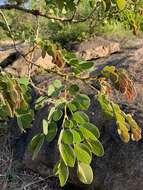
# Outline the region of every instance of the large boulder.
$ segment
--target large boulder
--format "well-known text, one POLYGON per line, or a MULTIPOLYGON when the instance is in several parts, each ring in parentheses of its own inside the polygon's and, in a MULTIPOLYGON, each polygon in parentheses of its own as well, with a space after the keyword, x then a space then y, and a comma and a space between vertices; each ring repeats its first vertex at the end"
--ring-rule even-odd
POLYGON ((71 49, 75 51, 78 58, 81 58, 85 60, 92 60, 104 57, 106 57, 114 53, 120 52, 120 44, 118 42, 114 42, 112 41, 106 40, 100 37, 95 37, 93 38, 92 38, 87 41, 83 41, 82 43, 73 45, 72 44, 71 49))
POLYGON ((7 43, 4 45, 1 41, 0 43, 0 66, 6 71, 16 76, 24 76, 28 75, 29 69, 31 66, 32 65, 31 71, 30 71, 32 75, 40 69, 38 68, 45 69, 49 69, 54 67, 54 65, 52 61, 52 57, 47 54, 46 55, 43 59, 42 55, 41 57, 42 51, 40 48, 34 48, 34 52, 33 50, 32 52, 33 47, 29 46, 28 44, 24 43, 17 42, 16 45, 16 50, 12 43, 7 43), (22 56, 25 55, 27 54, 26 58, 22 56), (30 55, 28 52, 30 51, 31 51, 30 55), (35 64, 31 64, 31 62, 33 63, 35 64))

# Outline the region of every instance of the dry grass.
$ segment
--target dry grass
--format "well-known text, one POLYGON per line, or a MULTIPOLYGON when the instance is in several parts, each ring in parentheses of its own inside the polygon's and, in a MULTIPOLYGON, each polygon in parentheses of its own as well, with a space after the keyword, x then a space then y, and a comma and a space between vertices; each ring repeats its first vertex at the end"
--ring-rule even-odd
POLYGON ((1 130, 0 128, 0 190, 60 190, 59 186, 58 188, 58 183, 55 179, 48 177, 44 178, 42 177, 38 174, 30 170, 23 168, 19 168, 19 162, 13 160, 13 152, 9 142, 9 135, 7 131, 5 130, 1 130))

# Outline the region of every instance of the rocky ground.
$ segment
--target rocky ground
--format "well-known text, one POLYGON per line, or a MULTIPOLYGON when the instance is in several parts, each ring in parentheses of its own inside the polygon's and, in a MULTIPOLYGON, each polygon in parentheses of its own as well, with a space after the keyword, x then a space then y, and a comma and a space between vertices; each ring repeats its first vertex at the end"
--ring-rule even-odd
MULTIPOLYGON (((95 180, 90 187, 74 187, 70 183, 64 188, 68 190, 73 189, 77 189, 106 190, 143 190, 143 141, 137 142, 139 143, 132 142, 125 144, 120 140, 116 132, 114 121, 107 121, 101 111, 99 106, 95 100, 93 94, 89 91, 88 93, 91 97, 92 103, 88 112, 92 122, 96 124, 100 128, 101 134, 101 140, 103 143, 105 150, 105 156, 102 158, 94 158, 92 165, 94 169, 95 180)), ((30 137, 38 128, 42 119, 47 114, 47 108, 45 108, 40 112, 38 113, 32 129, 27 136, 23 136, 21 141, 20 135, 16 133, 14 141, 10 140, 11 135, 6 129, 4 134, 3 130, 0 134, 0 150, 1 154, 0 159, 0 183, 3 190, 37 190, 41 189, 54 190, 58 190, 62 189, 58 185, 57 180, 51 176, 50 161, 54 161, 56 158, 56 151, 53 155, 53 149, 54 145, 45 145, 48 150, 48 154, 50 151, 54 157, 48 157, 45 148, 41 151, 39 157, 34 161, 31 160, 30 153, 26 150, 25 152, 25 145, 30 137), (14 146, 16 147, 16 152, 13 153, 11 146, 6 146, 12 142, 14 142, 14 146), (17 157, 17 161, 13 159, 13 156, 17 157)), ((143 125, 143 40, 141 39, 131 40, 119 42, 108 41, 100 38, 92 39, 79 45, 73 45, 72 49, 76 51, 77 56, 82 57, 87 60, 95 60, 95 66, 90 75, 95 75, 95 69, 101 70, 106 65, 114 65, 119 68, 120 67, 126 68, 128 72, 135 84, 137 95, 134 101, 130 104, 122 97, 118 94, 112 98, 119 103, 124 110, 132 114, 139 124, 142 129, 143 125)), ((10 72, 13 72, 17 75, 24 75, 27 73, 26 64, 22 57, 16 54, 15 50, 8 45, 6 46, 2 44, 0 51, 0 59, 4 69, 10 72), (13 55, 17 55, 14 58, 13 55), (21 73, 19 72, 21 68, 21 73), (20 69, 17 71, 20 66, 20 69)), ((42 65, 44 61, 40 56, 34 56, 33 60, 42 65)), ((47 57, 45 61, 47 64, 47 59, 52 66, 51 58, 47 57)), ((42 80, 40 79, 41 82, 48 80, 48 77, 42 80)), ((22 51, 25 51, 21 44, 22 51)))

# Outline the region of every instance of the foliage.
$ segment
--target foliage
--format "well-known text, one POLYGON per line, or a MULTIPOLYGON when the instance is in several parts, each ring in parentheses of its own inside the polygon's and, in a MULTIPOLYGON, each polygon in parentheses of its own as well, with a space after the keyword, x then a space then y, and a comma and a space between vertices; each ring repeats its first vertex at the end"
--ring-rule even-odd
POLYGON ((81 41, 89 36, 89 27, 87 27, 87 23, 70 24, 61 25, 60 23, 49 21, 48 26, 48 30, 50 37, 50 39, 61 44, 61 45, 66 47, 67 46, 69 45, 69 42, 80 41, 81 41), (56 29, 57 33, 54 32, 56 29))
MULTIPOLYGON (((91 18, 84 22, 78 23, 74 23, 60 22, 56 20, 48 20, 44 18, 39 18, 40 27, 39 36, 45 39, 50 39, 55 42, 59 42, 63 46, 68 45, 69 41, 73 42, 74 41, 80 41, 91 36, 95 34, 103 34, 112 36, 114 30, 114 34, 121 38, 129 34, 130 36, 130 30, 137 35, 140 29, 142 30, 143 23, 142 10, 142 0, 137 0, 136 3, 131 1, 126 4, 126 9, 124 9, 119 12, 115 2, 111 4, 110 1, 103 1, 96 3, 96 10, 91 18), (122 32, 119 32, 121 28, 122 32)), ((36 26, 36 19, 32 16, 11 10, 10 12, 6 10, 6 14, 9 21, 10 26, 16 39, 20 39, 24 40, 29 41, 33 38, 36 26)), ((54 12, 53 9, 54 5, 49 1, 47 1, 49 7, 47 7, 44 1, 40 1, 40 8, 38 1, 31 1, 30 7, 34 9, 40 9, 48 12, 53 15, 57 15, 67 17, 71 17, 74 10, 68 10, 68 6, 62 7, 62 11, 58 11, 58 7, 54 8, 54 12)), ((83 18, 88 15, 89 15, 92 10, 92 7, 94 7, 94 3, 91 1, 87 1, 81 0, 76 11, 75 18, 83 18)), ((6 34, 0 29, 1 37, 2 39, 6 39, 6 34)), ((121 1, 117 1, 118 3, 121 1)))
POLYGON ((1 104, 0 113, 0 118, 2 119, 9 120, 7 119, 11 117, 11 118, 16 117, 17 119, 18 124, 22 132, 24 132, 26 128, 30 128, 31 127, 31 123, 33 119, 33 110, 31 110, 29 106, 30 98, 30 90, 28 86, 27 85, 28 83, 22 78, 18 80, 14 78, 2 71, 1 70, 0 77, 0 106, 1 104))
MULTIPOLYGON (((97 88, 94 89, 96 93, 96 97, 105 115, 110 119, 114 119, 116 123, 118 133, 121 139, 126 143, 130 140, 140 141, 141 137, 141 130, 131 115, 123 112, 117 104, 110 100, 111 87, 115 89, 125 96, 128 101, 132 101, 136 94, 133 84, 128 75, 123 69, 117 69, 113 66, 106 66, 93 77, 87 77, 83 74, 89 71, 94 66, 94 62, 77 59, 74 54, 68 52, 49 40, 44 40, 37 34, 38 28, 32 35, 32 43, 42 49, 42 57, 46 57, 46 54, 52 55, 55 68, 44 72, 57 74, 60 79, 52 80, 46 89, 40 89, 33 84, 31 73, 26 77, 18 79, 2 71, 0 74, 0 114, 1 120, 7 121, 9 119, 15 117, 22 132, 26 132, 27 128, 31 127, 35 112, 39 109, 48 104, 49 106, 49 111, 47 117, 42 121, 41 132, 35 135, 28 146, 33 153, 33 159, 35 159, 45 142, 49 143, 55 140, 58 141, 57 145, 60 158, 54 168, 55 175, 59 178, 61 186, 64 186, 69 178, 70 168, 76 167, 77 171, 77 175, 80 181, 85 184, 91 184, 93 180, 93 173, 91 165, 93 155, 101 158, 104 154, 104 149, 99 139, 100 135, 99 129, 92 123, 86 113, 91 103, 89 97, 83 93, 78 84, 78 80, 92 88, 92 81, 96 82, 97 88), (30 104, 32 87, 41 90, 42 94, 35 100, 35 107, 31 109, 30 104)), ((81 5, 77 4, 81 1, 66 0, 56 1, 58 0, 45 0, 46 11, 52 15, 49 16, 45 15, 45 17, 51 20, 57 20, 62 24, 55 27, 60 27, 64 23, 69 23, 83 22, 94 18, 95 14, 90 18, 90 12, 94 10, 95 7, 99 8, 100 17, 106 17, 101 8, 105 8, 105 12, 115 8, 118 12, 118 14, 124 10, 127 4, 125 0, 118 0, 113 2, 113 8, 109 1, 101 1, 97 3, 96 1, 92 0, 87 1, 89 8, 87 12, 78 10, 78 5, 83 9, 81 5)), ((9 27, 2 12, 4 27, 8 32, 13 40, 13 31, 9 27)), ((39 11, 35 11, 30 13, 36 15, 36 17, 41 16, 39 11)), ((19 5, 21 6, 18 1, 14 1, 16 5, 14 8, 19 10, 19 5)), ((31 61, 26 61, 31 65, 31 61)), ((84 1, 81 2, 83 6, 84 1)))

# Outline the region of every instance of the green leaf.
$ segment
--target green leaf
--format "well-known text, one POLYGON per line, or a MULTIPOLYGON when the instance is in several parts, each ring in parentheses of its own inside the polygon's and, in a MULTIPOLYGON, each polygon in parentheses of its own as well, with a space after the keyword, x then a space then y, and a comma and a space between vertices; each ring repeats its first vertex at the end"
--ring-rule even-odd
POLYGON ((43 131, 44 135, 47 135, 48 133, 48 121, 44 119, 43 120, 43 131))
POLYGON ((59 88, 63 85, 62 84, 60 80, 57 80, 53 81, 53 84, 55 88, 59 88))
POLYGON ((62 97, 56 100, 55 101, 55 107, 62 107, 66 101, 65 98, 62 97))
POLYGON ((84 163, 89 164, 91 163, 91 157, 89 153, 84 149, 78 145, 76 145, 78 144, 74 145, 74 150, 78 161, 80 161, 84 163))
POLYGON ((55 122, 51 122, 50 124, 49 122, 48 129, 48 134, 46 135, 46 139, 49 143, 50 142, 56 137, 57 131, 57 126, 55 122))
POLYGON ((82 71, 76 66, 77 67, 73 66, 71 67, 73 72, 77 75, 81 73, 82 71))
POLYGON ((71 60, 67 63, 72 66, 77 66, 79 63, 79 61, 75 58, 71 59, 69 59, 71 60))
POLYGON ((70 130, 67 129, 63 131, 62 140, 65 144, 72 144, 73 142, 73 136, 70 130))
POLYGON ((63 161, 61 161, 59 165, 58 172, 60 183, 61 187, 63 187, 66 183, 68 179, 69 175, 69 168, 65 165, 63 161))
POLYGON ((59 161, 54 165, 53 172, 55 176, 58 176, 59 174, 60 161, 59 161))
POLYGON ((85 110, 87 110, 89 108, 90 104, 90 99, 87 95, 83 94, 79 94, 77 97, 76 95, 75 102, 79 103, 78 104, 80 109, 85 110))
POLYGON ((96 137, 92 132, 81 125, 79 128, 79 129, 84 137, 84 138, 89 139, 96 140, 97 138, 96 137))
POLYGON ((91 184, 93 180, 93 172, 91 167, 90 166, 90 165, 83 163, 78 163, 78 165, 77 174, 80 181, 85 184, 91 184))
POLYGON ((77 61, 75 54, 65 50, 66 49, 62 50, 62 53, 64 57, 65 61, 65 62, 69 63, 71 60, 75 60, 76 59, 77 61))
POLYGON ((117 74, 115 66, 105 66, 101 72, 105 78, 106 76, 107 79, 111 79, 111 81, 117 81, 118 79, 118 74, 117 74))
POLYGON ((94 125, 91 123, 85 123, 81 126, 83 127, 89 131, 97 138, 101 137, 100 136, 100 133, 98 128, 94 125))
POLYGON ((61 87, 57 89, 52 93, 52 97, 58 97, 63 90, 64 90, 64 86, 61 86, 61 87))
POLYGON ((42 147, 44 143, 45 137, 42 133, 39 138, 36 139, 38 140, 35 148, 34 151, 32 158, 33 161, 38 155, 38 154, 42 147))
POLYGON ((29 112, 22 114, 17 114, 17 122, 21 130, 28 128, 32 127, 31 126, 31 123, 33 119, 33 111, 29 111, 29 112))
POLYGON ((55 107, 52 107, 49 112, 48 117, 48 122, 51 118, 51 117, 55 111, 55 107))
POLYGON ((54 121, 59 121, 61 118, 63 114, 64 113, 60 110, 56 110, 53 114, 52 116, 54 121))
POLYGON ((91 150, 93 153, 94 154, 99 157, 102 157, 104 154, 104 149, 102 145, 99 140, 93 141, 94 140, 89 140, 87 141, 91 148, 91 150))
POLYGON ((52 56, 53 58, 54 56, 55 48, 53 44, 50 42, 42 44, 41 44, 43 51, 44 49, 47 53, 48 54, 52 56))
POLYGON ((76 130, 75 129, 71 129, 71 132, 73 136, 73 143, 77 143, 77 144, 81 142, 82 140, 80 133, 76 130))
POLYGON ((48 90, 48 96, 52 96, 52 95, 55 91, 55 87, 53 85, 49 85, 48 90))
POLYGON ((72 121, 70 120, 65 120, 64 125, 65 128, 73 128, 74 125, 72 121))
POLYGON ((74 102, 72 102, 68 104, 68 107, 71 112, 75 112, 77 109, 76 104, 75 106, 74 102))
POLYGON ((87 70, 93 67, 94 63, 93 62, 84 61, 80 62, 79 67, 79 68, 83 70, 87 70))
POLYGON ((74 84, 75 85, 71 85, 68 90, 70 91, 68 92, 72 95, 74 95, 79 91, 79 87, 78 86, 74 84))
POLYGON ((123 115, 121 110, 119 106, 119 105, 116 104, 112 102, 112 106, 114 113, 114 115, 118 129, 118 134, 119 134, 121 139, 126 143, 128 143, 130 139, 130 135, 128 125, 126 122, 124 115, 123 115))
POLYGON ((59 135, 58 142, 59 147, 62 142, 62 139, 64 128, 62 128, 59 135))
POLYGON ((29 150, 34 151, 40 139, 41 135, 42 134, 38 134, 34 136, 31 140, 28 146, 29 150))
POLYGON ((89 121, 89 120, 88 116, 83 112, 80 111, 76 112, 73 114, 73 118, 78 124, 82 124, 89 121))
POLYGON ((87 145, 85 144, 87 143, 82 142, 84 143, 80 143, 79 146, 89 154, 92 160, 92 155, 91 148, 87 145))
POLYGON ((28 78, 26 77, 22 77, 19 79, 19 83, 23 85, 28 86, 29 82, 28 78))
POLYGON ((123 10, 124 9, 126 5, 126 1, 124 0, 117 0, 116 3, 117 1, 117 5, 119 9, 119 10, 123 10))
POLYGON ((114 66, 105 66, 102 71, 102 74, 107 73, 105 72, 110 73, 114 73, 116 69, 116 67, 114 66))
POLYGON ((101 94, 99 94, 97 98, 97 100, 98 100, 103 111, 107 117, 112 118, 113 116, 113 111, 112 107, 110 103, 107 99, 105 95, 101 94))
POLYGON ((60 154, 62 158, 66 165, 70 167, 74 167, 75 163, 75 154, 71 146, 66 144, 61 143, 59 146, 59 148, 60 154))
POLYGON ((36 101, 35 108, 37 110, 43 107, 45 103, 46 103, 48 98, 44 96, 40 96, 36 101))

